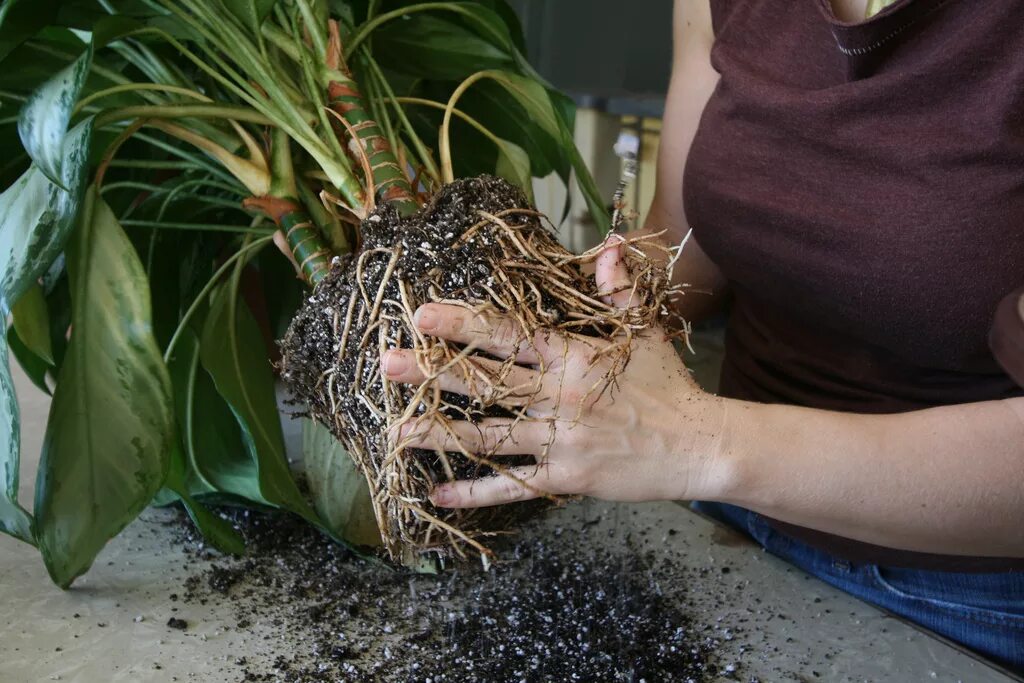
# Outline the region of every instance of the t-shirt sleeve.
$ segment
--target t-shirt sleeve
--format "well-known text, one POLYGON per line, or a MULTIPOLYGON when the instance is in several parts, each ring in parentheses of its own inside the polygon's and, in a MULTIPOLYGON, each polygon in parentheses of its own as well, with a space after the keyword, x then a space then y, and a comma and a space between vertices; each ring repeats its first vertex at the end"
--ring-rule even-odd
POLYGON ((1024 388, 1024 287, 1003 299, 997 309, 990 337, 990 347, 996 359, 1011 378, 1024 388))

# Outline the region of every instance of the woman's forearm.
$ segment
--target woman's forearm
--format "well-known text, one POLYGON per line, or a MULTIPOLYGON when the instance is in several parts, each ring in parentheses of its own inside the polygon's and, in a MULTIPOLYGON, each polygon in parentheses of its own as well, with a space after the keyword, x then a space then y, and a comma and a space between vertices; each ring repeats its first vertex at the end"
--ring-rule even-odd
POLYGON ((876 416, 839 413, 802 408, 727 401, 722 438, 710 498, 743 506, 780 520, 882 546, 931 553, 989 556, 1024 557, 1024 398, 951 406, 894 415, 876 416))

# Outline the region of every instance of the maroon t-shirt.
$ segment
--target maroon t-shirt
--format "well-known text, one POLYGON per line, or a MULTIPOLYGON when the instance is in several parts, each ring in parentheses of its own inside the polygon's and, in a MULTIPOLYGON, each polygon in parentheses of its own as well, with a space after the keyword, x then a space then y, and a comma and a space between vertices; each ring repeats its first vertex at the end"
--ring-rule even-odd
MULTIPOLYGON (((1024 395, 1024 125, 1024 3, 1017 0, 901 0, 868 21, 850 25, 836 20, 828 0, 711 0, 716 39, 710 57, 721 79, 703 114, 686 168, 684 197, 687 217, 701 246, 729 279, 734 296, 721 385, 723 395, 761 402, 784 403, 863 413, 887 413, 1024 395)), ((853 559, 959 569, 965 560, 887 550, 780 524, 791 533, 853 559)), ((964 459, 981 462, 985 453, 964 453, 964 459)), ((968 561, 974 569, 992 563, 968 561)))

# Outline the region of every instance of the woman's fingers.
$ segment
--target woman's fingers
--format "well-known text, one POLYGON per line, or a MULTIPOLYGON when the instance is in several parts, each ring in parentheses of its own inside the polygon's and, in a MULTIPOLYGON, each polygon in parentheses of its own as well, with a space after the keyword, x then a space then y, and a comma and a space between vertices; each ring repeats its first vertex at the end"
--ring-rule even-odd
POLYGON ((412 423, 403 426, 400 436, 400 444, 404 447, 460 452, 465 451, 480 457, 516 455, 533 455, 538 456, 542 454, 550 431, 546 424, 526 421, 515 422, 509 419, 489 418, 476 423, 465 421, 432 421, 427 425, 412 423))
POLYGON ((528 335, 516 320, 504 316, 475 313, 460 306, 430 303, 422 306, 415 313, 414 321, 421 332, 480 349, 500 358, 515 358, 519 364, 537 364, 549 359, 549 345, 545 335, 528 335))
MULTIPOLYGON (((550 437, 550 429, 546 424, 534 422, 516 422, 508 419, 490 418, 474 424, 466 421, 432 422, 427 426, 411 423, 402 427, 399 438, 401 447, 459 452, 463 450, 482 457, 517 455, 532 455, 542 457, 550 437)), ((472 480, 465 480, 443 484, 435 488, 429 496, 433 504, 440 507, 459 508, 488 506, 533 499, 548 494, 559 494, 563 486, 561 477, 552 476, 561 471, 557 467, 543 461, 539 464, 509 468, 503 473, 472 480)))
POLYGON ((605 248, 597 257, 595 267, 595 278, 598 289, 602 294, 602 300, 619 308, 628 308, 638 304, 633 298, 634 281, 631 277, 624 258, 625 243, 623 238, 613 234, 608 237, 605 248))
POLYGON ((511 468, 504 473, 473 480, 463 480, 439 485, 430 493, 430 500, 436 507, 453 508, 484 507, 534 499, 546 495, 557 495, 563 493, 564 485, 557 466, 545 463, 537 465, 525 466, 511 468))
MULTIPOLYGON (((437 376, 438 384, 442 390, 460 394, 485 397, 504 405, 523 405, 541 400, 544 383, 542 374, 526 367, 474 356, 465 358, 465 362, 454 365, 437 376)), ((418 364, 414 350, 396 349, 386 352, 382 357, 382 371, 392 381, 414 384, 423 384, 428 378, 418 364)))

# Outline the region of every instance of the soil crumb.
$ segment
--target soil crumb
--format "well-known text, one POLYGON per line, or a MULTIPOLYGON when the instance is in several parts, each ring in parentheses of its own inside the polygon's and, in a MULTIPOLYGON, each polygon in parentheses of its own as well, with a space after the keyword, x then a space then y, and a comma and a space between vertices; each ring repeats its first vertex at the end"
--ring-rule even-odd
POLYGON ((717 663, 715 628, 695 622, 685 593, 686 575, 671 561, 648 552, 602 548, 605 536, 581 543, 596 532, 585 525, 503 540, 502 560, 488 572, 465 566, 436 575, 413 574, 358 555, 331 541, 304 522, 288 515, 225 509, 224 513, 247 539, 248 555, 242 558, 213 557, 182 515, 178 527, 196 569, 186 580, 181 601, 194 604, 213 603, 232 614, 238 641, 237 680, 268 683, 307 683, 351 681, 444 682, 623 681, 709 681, 733 673, 717 663))
POLYGON ((188 627, 188 623, 184 620, 179 618, 171 617, 167 622, 167 626, 172 629, 179 630, 186 630, 188 627))

